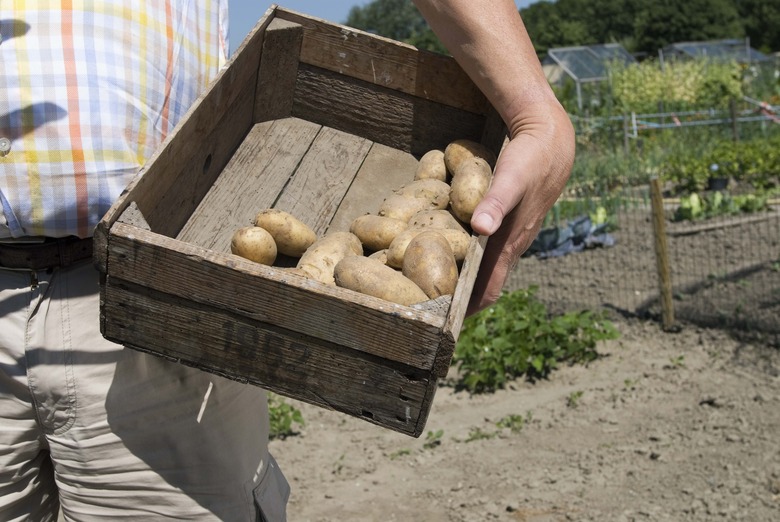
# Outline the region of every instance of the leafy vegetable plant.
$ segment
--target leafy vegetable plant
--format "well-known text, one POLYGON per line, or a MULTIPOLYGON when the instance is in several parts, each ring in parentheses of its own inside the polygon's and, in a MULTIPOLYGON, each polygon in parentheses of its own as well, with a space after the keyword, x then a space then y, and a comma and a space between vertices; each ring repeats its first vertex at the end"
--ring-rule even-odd
POLYGON ((455 386, 467 389, 473 393, 491 392, 504 387, 509 381, 521 376, 531 379, 545 378, 561 362, 579 363, 597 359, 596 343, 603 340, 617 338, 619 332, 601 314, 590 311, 583 311, 554 316, 549 314, 544 304, 535 298, 536 286, 503 294, 494 305, 466 319, 453 358, 453 363, 459 370, 459 379, 455 386))
POLYGON ((286 402, 279 396, 270 392, 268 395, 269 405, 270 429, 270 439, 283 439, 296 433, 293 427, 295 424, 302 426, 304 425, 302 414, 297 408, 286 402))

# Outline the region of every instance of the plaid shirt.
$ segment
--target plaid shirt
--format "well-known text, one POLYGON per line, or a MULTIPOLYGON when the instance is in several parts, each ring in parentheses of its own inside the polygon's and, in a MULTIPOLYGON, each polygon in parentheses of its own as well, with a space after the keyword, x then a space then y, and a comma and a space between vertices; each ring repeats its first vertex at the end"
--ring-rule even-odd
POLYGON ((94 227, 140 167, 172 129, 227 60, 227 0, 1 0, 0 5, 0 203, 0 238, 31 236, 91 236, 94 227))

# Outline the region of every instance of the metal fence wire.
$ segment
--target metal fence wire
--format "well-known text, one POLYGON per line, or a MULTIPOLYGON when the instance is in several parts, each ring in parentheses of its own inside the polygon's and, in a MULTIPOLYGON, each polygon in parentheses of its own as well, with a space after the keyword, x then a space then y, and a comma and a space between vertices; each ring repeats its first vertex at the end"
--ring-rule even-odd
POLYGON ((652 193, 656 179, 648 185, 610 190, 609 195, 593 193, 576 198, 561 198, 529 251, 523 256, 507 282, 506 290, 536 286, 536 296, 554 313, 588 309, 602 309, 624 315, 656 318, 667 326, 688 323, 730 329, 737 333, 759 336, 774 344, 780 340, 780 199, 770 200, 764 211, 692 221, 674 219, 680 205, 680 198, 658 198, 654 208, 652 193))

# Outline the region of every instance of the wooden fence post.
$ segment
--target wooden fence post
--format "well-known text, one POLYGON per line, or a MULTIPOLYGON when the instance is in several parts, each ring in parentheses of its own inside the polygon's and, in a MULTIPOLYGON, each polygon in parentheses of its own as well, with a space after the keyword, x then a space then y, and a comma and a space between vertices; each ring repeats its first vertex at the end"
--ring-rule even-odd
POLYGON ((662 192, 659 178, 653 178, 651 182, 651 202, 653 221, 654 240, 659 289, 661 299, 662 317, 662 325, 664 330, 669 331, 675 329, 674 308, 673 302, 671 274, 666 231, 662 192))

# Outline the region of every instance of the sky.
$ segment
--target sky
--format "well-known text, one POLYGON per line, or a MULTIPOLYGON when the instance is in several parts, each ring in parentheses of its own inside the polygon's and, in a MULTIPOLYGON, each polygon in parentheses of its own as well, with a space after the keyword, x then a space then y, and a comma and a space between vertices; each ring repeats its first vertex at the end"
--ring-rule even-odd
MULTIPOLYGON (((274 2, 263 0, 229 0, 230 18, 230 46, 231 52, 235 51, 246 36, 272 3, 289 9, 337 23, 342 23, 346 21, 350 10, 353 6, 362 6, 370 2, 370 0, 278 0, 274 2)), ((528 6, 533 0, 515 0, 518 8, 528 6)))

